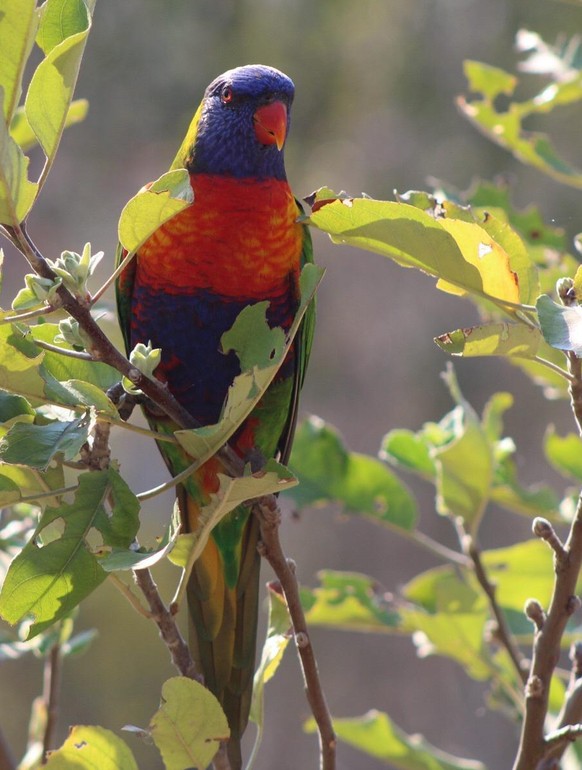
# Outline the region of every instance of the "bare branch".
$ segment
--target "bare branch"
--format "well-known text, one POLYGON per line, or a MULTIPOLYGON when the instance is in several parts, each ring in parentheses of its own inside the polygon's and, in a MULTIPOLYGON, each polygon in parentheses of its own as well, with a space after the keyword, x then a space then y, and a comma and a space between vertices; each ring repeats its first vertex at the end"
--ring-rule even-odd
POLYGON ((479 549, 471 536, 465 534, 461 539, 464 551, 472 561, 475 575, 489 602, 490 607, 496 623, 496 637, 506 650, 509 655, 519 679, 525 684, 527 680, 527 662, 518 647, 510 630, 503 612, 496 599, 496 587, 489 579, 482 561, 479 549))
POLYGON ((48 752, 53 748, 54 737, 57 723, 59 700, 62 662, 60 642, 56 642, 52 647, 48 655, 45 659, 44 668, 43 694, 42 696, 46 710, 46 722, 43 739, 43 755, 42 764, 46 764, 48 757, 48 752))
POLYGON ((320 748, 320 770, 335 770, 335 760, 336 739, 330 714, 321 684, 316 660, 299 594, 299 588, 294 569, 291 562, 284 556, 279 537, 280 513, 275 497, 269 496, 256 501, 253 507, 253 513, 259 517, 261 533, 260 553, 268 561, 279 580, 293 626, 296 646, 300 658, 307 699, 318 727, 320 748))
POLYGON ((182 675, 195 680, 203 684, 203 677, 197 671, 188 646, 179 629, 174 616, 162 601, 157 587, 149 570, 145 569, 133 570, 135 582, 142 592, 150 609, 151 617, 158 627, 160 635, 170 653, 173 664, 182 675))
POLYGON ((0 770, 15 770, 16 764, 9 746, 1 730, 0 732, 0 770))

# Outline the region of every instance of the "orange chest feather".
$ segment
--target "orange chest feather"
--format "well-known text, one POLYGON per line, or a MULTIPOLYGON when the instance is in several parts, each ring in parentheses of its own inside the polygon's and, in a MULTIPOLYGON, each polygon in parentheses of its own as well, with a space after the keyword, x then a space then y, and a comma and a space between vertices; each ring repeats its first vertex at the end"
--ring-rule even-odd
POLYGON ((203 289, 228 297, 260 298, 267 296, 287 282, 290 273, 298 273, 303 241, 303 228, 297 221, 299 210, 287 183, 275 180, 266 181, 231 179, 207 175, 193 175, 191 179, 194 192, 194 203, 159 228, 142 247, 137 258, 137 278, 141 283, 171 294, 184 294, 203 289))

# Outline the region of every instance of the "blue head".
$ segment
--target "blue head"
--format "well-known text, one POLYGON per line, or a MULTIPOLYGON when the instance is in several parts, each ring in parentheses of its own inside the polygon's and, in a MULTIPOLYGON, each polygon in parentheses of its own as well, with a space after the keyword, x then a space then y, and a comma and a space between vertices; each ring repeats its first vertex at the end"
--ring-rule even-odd
POLYGON ((225 175, 241 178, 248 177, 285 179, 283 146, 289 127, 290 109, 294 94, 294 85, 290 78, 274 68, 261 65, 247 65, 226 72, 215 79, 206 90, 203 101, 194 144, 186 159, 186 166, 190 172, 225 175))

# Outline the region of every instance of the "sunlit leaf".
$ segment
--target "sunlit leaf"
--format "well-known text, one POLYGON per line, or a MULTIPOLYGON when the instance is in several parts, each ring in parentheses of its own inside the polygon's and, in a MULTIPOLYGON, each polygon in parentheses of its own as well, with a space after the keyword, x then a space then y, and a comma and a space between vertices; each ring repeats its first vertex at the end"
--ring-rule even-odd
POLYGON ((399 629, 401 617, 373 578, 358 573, 323 570, 317 574, 321 585, 313 589, 301 587, 302 602, 306 610, 306 617, 309 624, 326 626, 351 631, 386 633, 399 629))
POLYGON ((31 80, 25 102, 26 118, 47 157, 47 167, 51 166, 65 126, 90 26, 90 16, 85 3, 81 0, 47 0, 44 10, 39 31, 39 42, 46 55, 35 71, 31 80))
POLYGON ((417 513, 415 501, 406 488, 386 466, 375 458, 348 451, 336 430, 315 416, 302 423, 297 431, 289 466, 301 482, 289 494, 297 506, 302 507, 330 502, 340 502, 348 513, 363 515, 380 524, 384 523, 409 530, 414 527, 417 513))
POLYGON ((24 69, 34 41, 38 20, 36 8, 36 0, 19 0, 18 4, 11 0, 0 0, 0 49, 2 53, 0 60, 0 87, 4 92, 4 102, 3 106, 4 122, 9 124, 12 116, 20 100, 22 79, 24 69))
POLYGON ((202 770, 208 766, 219 747, 220 742, 229 738, 229 730, 226 718, 218 701, 212 693, 196 681, 183 677, 175 677, 166 681, 162 688, 161 706, 150 721, 150 734, 162 756, 166 770, 188 770, 195 768, 202 770))
MULTIPOLYGON (((24 220, 31 208, 39 186, 28 179, 29 160, 11 136, 5 122, 0 119, 0 224, 14 227, 24 220)), ((0 102, 3 101, 3 95, 0 90, 0 102)))
POLYGON ((536 304, 541 330, 546 341, 552 346, 560 350, 573 351, 578 357, 582 356, 582 309, 579 305, 567 306, 556 303, 548 295, 541 295, 536 304))
POLYGON ((193 200, 193 193, 188 172, 184 169, 167 172, 163 175, 150 186, 141 190, 127 203, 121 214, 118 227, 118 237, 123 247, 129 252, 135 251, 165 222, 189 206, 193 200))
POLYGON ((269 617, 267 635, 263 647, 259 664, 254 676, 252 700, 250 712, 250 719, 257 725, 257 734, 252 753, 245 770, 251 770, 262 740, 264 728, 264 693, 265 685, 276 673, 291 638, 291 623, 285 601, 280 593, 268 583, 269 617))
POLYGON ((546 86, 532 98, 524 101, 511 101, 508 107, 499 107, 495 101, 500 94, 512 98, 518 82, 516 77, 499 69, 473 61, 466 61, 464 67, 470 91, 480 94, 469 101, 463 97, 458 98, 458 105, 462 113, 482 132, 492 141, 509 150, 519 160, 547 174, 558 181, 578 188, 582 187, 582 172, 571 165, 558 155, 547 134, 524 130, 523 121, 530 115, 549 112, 558 106, 582 100, 582 73, 575 70, 567 74, 563 73, 558 80, 546 86))
POLYGON ((49 770, 96 770, 139 770, 136 761, 130 749, 124 741, 111 731, 101 727, 91 726, 76 726, 71 728, 68 737, 62 746, 58 749, 49 753, 45 767, 49 770))
POLYGON ((436 475, 436 469, 434 461, 431 455, 431 446, 422 431, 416 433, 406 429, 393 429, 383 438, 380 453, 381 458, 400 468, 414 472, 426 479, 434 479, 436 475))
POLYGON ((311 224, 328 233, 334 242, 348 244, 389 256, 400 265, 419 269, 437 278, 437 287, 459 295, 474 294, 481 298, 496 300, 501 307, 511 311, 504 303, 519 303, 531 297, 531 275, 526 270, 523 288, 507 253, 479 223, 445 218, 434 218, 424 211, 405 203, 380 201, 367 198, 339 198, 326 189, 315 198, 313 211, 309 218, 311 224))
POLYGON ((534 358, 537 354, 541 336, 539 329, 522 324, 499 322, 459 329, 436 337, 435 342, 444 352, 454 355, 467 357, 474 356, 494 356, 534 358))
MULTIPOLYGON (((14 140, 25 153, 38 144, 38 140, 27 119, 25 111, 23 107, 19 107, 16 111, 12 119, 10 126, 10 134, 14 140)), ((84 120, 88 111, 88 102, 84 99, 79 99, 73 101, 70 105, 65 120, 64 128, 67 128, 84 120)))
POLYGON ((553 467, 564 476, 577 482, 582 482, 582 440, 578 434, 571 433, 564 436, 559 436, 552 427, 546 433, 544 444, 544 449, 546 457, 553 467))
MULTIPOLYGON (((334 718, 333 724, 336 735, 342 741, 397 770, 486 770, 485 766, 480 762, 453 756, 436 748, 419 734, 409 735, 396 726, 387 714, 373 710, 360 717, 350 718, 334 718)), ((317 729, 315 721, 312 717, 303 727, 307 732, 314 733, 317 729)))

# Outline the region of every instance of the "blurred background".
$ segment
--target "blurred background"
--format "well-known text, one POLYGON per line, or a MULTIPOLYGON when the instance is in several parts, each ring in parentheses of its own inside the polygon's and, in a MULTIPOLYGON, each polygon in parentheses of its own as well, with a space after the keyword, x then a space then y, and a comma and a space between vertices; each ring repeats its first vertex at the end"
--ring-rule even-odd
MULTIPOLYGON (((501 174, 513 180, 516 204, 539 203, 546 219, 574 234, 581 230, 580 194, 525 168, 476 132, 458 113, 453 101, 465 88, 461 62, 468 57, 515 70, 514 37, 519 28, 533 29, 552 43, 560 33, 582 33, 582 8, 543 0, 200 0, 99 0, 76 95, 90 99, 88 120, 66 133, 57 162, 29 224, 31 233, 45 255, 55 258, 64 248, 79 251, 87 240, 106 253, 101 279, 113 264, 118 214, 129 197, 168 167, 207 84, 219 73, 239 64, 259 62, 279 67, 294 79, 297 90, 287 154, 288 176, 299 198, 323 185, 391 200, 394 190, 427 189, 427 177, 439 178, 464 190, 477 175, 489 179, 501 174)), ((317 260, 328 268, 319 297, 319 326, 301 409, 336 424, 351 449, 376 454, 383 434, 398 426, 417 430, 426 420, 438 420, 452 406, 439 375, 448 360, 432 341, 435 335, 475 321, 471 305, 435 291, 432 279, 398 267, 381 257, 336 246, 315 234, 317 260)), ((484 760, 490 768, 510 765, 518 733, 499 715, 485 712, 485 688, 469 680, 454 663, 433 658, 420 661, 408 639, 314 630, 313 638, 330 707, 335 716, 357 716, 373 708, 387 711, 407 733, 419 732, 443 750, 484 760)), ((59 741, 73 723, 100 724, 118 732, 125 723, 146 726, 158 703, 161 682, 173 672, 152 625, 136 615, 108 583, 84 604, 77 627, 100 630, 89 655, 65 663, 59 741)), ((333 510, 318 510, 283 524, 286 553, 296 559, 300 581, 315 586, 320 568, 360 571, 374 576, 387 591, 394 591, 422 569, 436 565, 429 556, 388 532, 333 510)), ((455 364, 463 392, 478 410, 495 390, 509 390, 517 401, 507 417, 506 431, 517 440, 520 478, 526 484, 542 479, 562 490, 562 483, 544 462, 539 443, 549 420, 562 432, 574 429, 566 402, 548 402, 521 372, 498 360, 460 360, 455 364)), ((302 734, 302 721, 309 715, 294 651, 289 649, 279 674, 266 690, 266 734, 258 769, 316 767, 316 739, 302 734)), ((40 662, 28 659, 0 667, 0 714, 0 721, 17 754, 23 750, 30 699, 41 690, 40 662)), ((137 492, 167 479, 154 445, 135 442, 123 435, 113 438, 124 476, 137 492)), ((579 113, 574 105, 532 126, 552 133, 559 148, 567 157, 579 149, 579 113)), ((484 548, 508 544, 528 535, 529 522, 493 511, 481 534, 484 548)), ((455 544, 450 525, 435 514, 431 492, 409 480, 420 501, 422 529, 449 544, 455 544)), ((173 501, 169 495, 144 504, 142 541, 147 544, 166 522, 173 501)), ((2 305, 8 305, 26 270, 22 260, 8 249, 2 305)), ((371 770, 378 762, 340 745, 338 769, 371 770)), ((155 749, 126 734, 143 770, 162 767, 155 749)), ((156 575, 168 595, 176 574, 167 569, 156 575)), ((542 82, 531 76, 521 96, 534 94, 542 82)), ((112 314, 103 323, 115 334, 112 314)))

